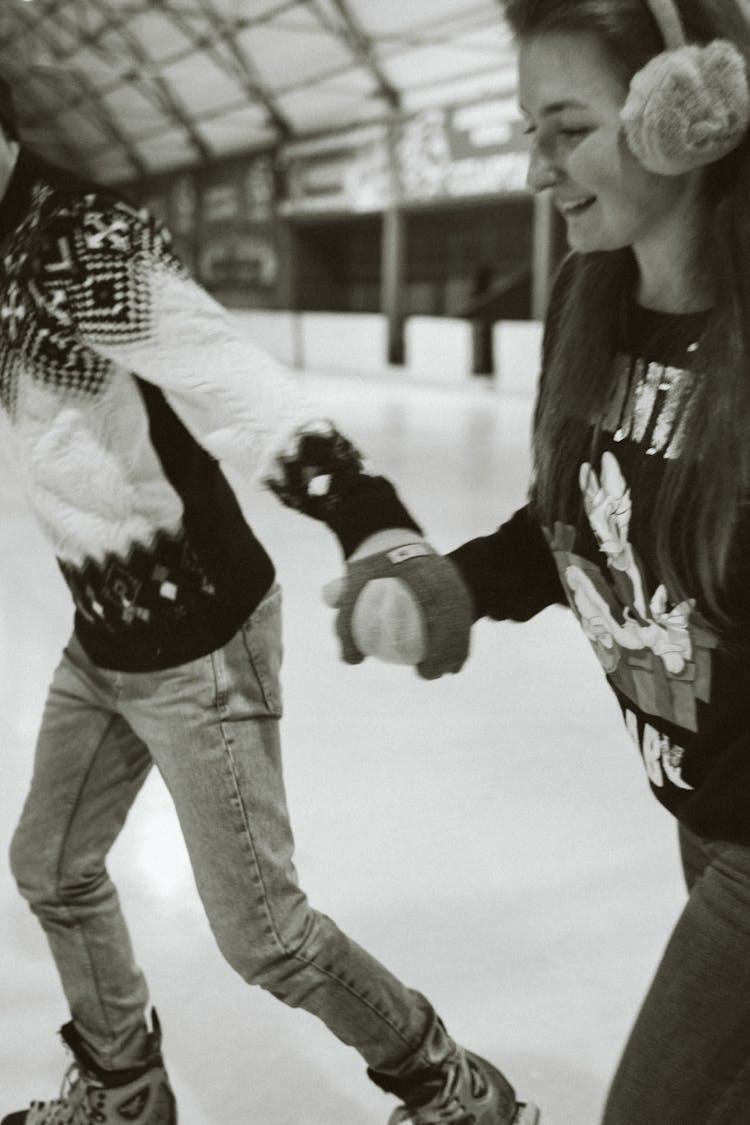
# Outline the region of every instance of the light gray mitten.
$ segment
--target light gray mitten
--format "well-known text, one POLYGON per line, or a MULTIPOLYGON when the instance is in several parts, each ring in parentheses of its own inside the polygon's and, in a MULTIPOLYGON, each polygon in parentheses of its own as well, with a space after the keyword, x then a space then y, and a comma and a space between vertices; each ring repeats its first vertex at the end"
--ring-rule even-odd
POLYGON ((345 577, 327 589, 326 600, 338 608, 336 630, 342 645, 342 658, 349 663, 359 663, 369 654, 388 661, 416 665, 419 675, 426 679, 435 679, 446 673, 458 672, 467 658, 473 617, 470 593, 454 561, 440 555, 422 539, 348 561, 345 577))

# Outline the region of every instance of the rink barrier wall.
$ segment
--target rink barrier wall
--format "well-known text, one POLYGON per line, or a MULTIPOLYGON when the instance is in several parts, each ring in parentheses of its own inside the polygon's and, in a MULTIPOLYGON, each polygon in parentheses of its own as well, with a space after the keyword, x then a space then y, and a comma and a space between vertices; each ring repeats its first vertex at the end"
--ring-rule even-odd
POLYGON ((294 312, 257 310, 232 310, 232 316, 235 321, 252 340, 285 363, 294 366, 302 366, 300 349, 298 316, 294 312))
POLYGON ((316 369, 327 369, 354 370, 366 372, 382 371, 387 362, 387 319, 379 314, 305 312, 299 315, 301 351, 300 366, 316 369))
POLYGON ((416 375, 447 382, 462 382, 470 377, 472 370, 472 326, 468 321, 444 317, 414 316, 407 319, 405 325, 405 366, 416 375))
MULTIPOLYGON (((257 343, 289 365, 317 370, 374 373, 397 370, 387 362, 387 319, 379 314, 290 312, 286 311, 232 310, 232 318, 257 343)), ((405 322, 405 373, 418 378, 458 386, 472 377, 472 326, 468 321, 441 317, 415 316, 405 322)), ((541 351, 542 325, 536 321, 500 321, 493 326, 493 337, 495 386, 498 390, 516 394, 533 395, 537 383, 541 351)))
POLYGON ((507 320, 495 323, 493 327, 493 346, 494 372, 498 387, 505 391, 526 394, 535 394, 540 369, 543 326, 540 321, 527 321, 507 320))

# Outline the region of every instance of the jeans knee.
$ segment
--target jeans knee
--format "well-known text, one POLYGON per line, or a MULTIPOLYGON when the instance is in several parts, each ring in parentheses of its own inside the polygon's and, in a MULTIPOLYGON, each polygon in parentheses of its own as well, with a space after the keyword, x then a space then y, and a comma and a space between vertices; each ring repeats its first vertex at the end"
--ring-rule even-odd
POLYGON ((10 870, 20 893, 30 904, 43 900, 50 890, 50 880, 47 873, 41 847, 38 842, 29 841, 19 826, 12 839, 9 852, 10 870))
POLYGON ((323 917, 304 900, 282 917, 269 917, 260 931, 244 929, 239 937, 233 927, 231 934, 221 928, 215 932, 219 947, 226 960, 247 982, 274 993, 285 990, 285 982, 290 982, 316 958, 324 942, 320 939, 324 928, 323 917))
POLYGON ((33 910, 100 895, 102 886, 109 881, 106 868, 88 857, 76 857, 74 861, 65 863, 64 856, 45 848, 43 844, 19 827, 10 844, 10 869, 20 893, 33 910))

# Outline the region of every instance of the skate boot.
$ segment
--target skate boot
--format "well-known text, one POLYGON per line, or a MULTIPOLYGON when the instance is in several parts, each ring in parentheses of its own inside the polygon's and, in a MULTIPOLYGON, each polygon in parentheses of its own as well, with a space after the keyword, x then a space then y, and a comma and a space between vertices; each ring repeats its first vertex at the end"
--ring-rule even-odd
POLYGON ((407 1097, 404 1105, 399 1106, 390 1117, 388 1125, 403 1125, 409 1121, 414 1125, 537 1125, 540 1119, 538 1110, 531 1104, 517 1103, 513 1088, 499 1071, 487 1061, 465 1050, 460 1050, 456 1058, 445 1065, 446 1075, 443 1084, 426 1100, 413 1101, 407 1097))
POLYGON ((161 1030, 157 1015, 152 1011, 152 1029, 149 1035, 147 1060, 141 1067, 107 1072, 94 1061, 71 1022, 61 1029, 62 1038, 75 1058, 64 1078, 60 1097, 48 1102, 34 1101, 28 1109, 12 1113, 3 1119, 0 1125, 177 1125, 175 1100, 168 1081, 161 1054, 161 1030))

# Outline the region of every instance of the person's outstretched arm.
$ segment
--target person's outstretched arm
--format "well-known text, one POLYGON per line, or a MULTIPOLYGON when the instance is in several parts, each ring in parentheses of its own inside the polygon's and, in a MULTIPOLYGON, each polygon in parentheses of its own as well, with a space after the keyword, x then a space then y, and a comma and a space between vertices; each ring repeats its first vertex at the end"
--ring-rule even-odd
POLYGON ((521 508, 492 534, 470 540, 449 553, 471 592, 474 618, 488 617, 497 620, 526 621, 551 604, 566 603, 566 598, 549 545, 529 505, 521 508))
MULTIPOLYGON (((449 553, 445 559, 455 566, 460 585, 469 599, 469 614, 472 622, 482 617, 525 621, 550 604, 566 601, 550 549, 529 504, 518 511, 492 534, 475 538, 449 553)), ((390 662, 418 666, 435 641, 432 635, 437 614, 430 621, 404 582, 399 584, 396 572, 390 578, 354 584, 349 580, 330 584, 323 593, 328 603, 340 607, 338 627, 352 651, 373 655, 390 662)), ((540 384, 556 332, 560 307, 574 267, 571 255, 562 264, 556 279, 545 325, 540 384)), ((439 619, 443 632, 439 644, 441 652, 450 653, 450 631, 455 628, 455 642, 464 646, 465 611, 461 602, 455 618, 446 613, 439 619)), ((447 664, 435 673, 459 669, 460 663, 453 669, 447 664)))
MULTIPOLYGON (((246 480, 261 480, 287 505, 327 524, 337 537, 346 558, 358 553, 346 571, 350 593, 360 580, 396 573, 408 584, 430 626, 427 650, 419 663, 421 674, 430 677, 458 669, 466 658, 471 623, 468 597, 455 565, 437 555, 424 540, 420 528, 387 479, 369 467, 360 453, 301 391, 298 379, 283 364, 252 343, 238 328, 225 309, 192 278, 172 252, 168 231, 153 217, 103 192, 77 197, 43 217, 30 277, 34 300, 43 302, 48 320, 81 351, 81 363, 93 352, 116 370, 135 375, 154 418, 165 405, 209 455, 233 468, 246 480)), ((339 630, 346 660, 362 659, 346 627, 347 608, 339 612, 339 630)))

